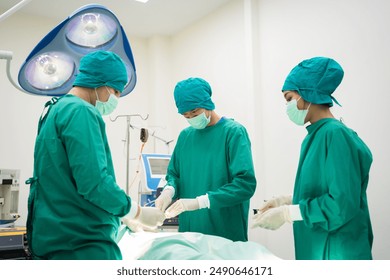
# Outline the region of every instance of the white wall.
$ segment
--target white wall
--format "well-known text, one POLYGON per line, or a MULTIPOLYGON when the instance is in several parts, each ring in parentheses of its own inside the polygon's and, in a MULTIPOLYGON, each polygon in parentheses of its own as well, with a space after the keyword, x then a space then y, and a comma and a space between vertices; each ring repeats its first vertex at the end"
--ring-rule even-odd
MULTIPOLYGON (((388 53, 390 43, 388 28, 390 21, 388 17, 389 3, 385 0, 372 1, 368 0, 322 0, 315 1, 307 0, 264 0, 259 2, 258 14, 259 18, 260 51, 260 90, 264 101, 259 110, 263 111, 265 124, 263 126, 264 148, 265 152, 263 156, 265 171, 264 185, 260 186, 265 188, 267 197, 278 194, 291 192, 294 179, 299 147, 305 131, 289 122, 284 113, 284 101, 280 93, 281 86, 290 69, 303 59, 315 56, 330 56, 337 60, 345 70, 344 80, 334 95, 344 107, 335 109, 335 115, 344 117, 345 123, 358 132, 371 149, 374 159, 368 191, 368 196, 374 233, 374 243, 373 254, 375 259, 390 259, 390 243, 388 238, 390 231, 390 222, 386 215, 390 212, 390 207, 388 202, 390 179, 387 169, 390 155, 388 126, 389 112, 386 107, 390 60, 388 53)), ((270 249, 286 258, 291 257, 291 232, 286 229, 283 233, 268 233, 268 244, 270 249)))
MULTIPOLYGON (((20 182, 20 190, 19 209, 22 217, 17 221, 22 225, 25 223, 27 216, 27 200, 29 188, 24 184, 25 180, 32 176, 33 160, 32 162, 35 137, 37 129, 37 122, 42 111, 44 104, 49 98, 38 97, 23 93, 15 89, 7 79, 6 70, 6 60, 0 60, 0 86, 1 84, 0 101, 0 168, 5 169, 21 169, 20 182)), ((13 51, 13 56, 11 70, 14 80, 17 81, 17 76, 19 68, 33 47, 52 29, 53 24, 50 20, 33 18, 26 16, 13 16, 8 18, 0 23, 0 50, 13 51)))
MULTIPOLYGON (((390 232, 390 223, 386 216, 390 209, 388 202, 390 177, 386 171, 390 153, 388 145, 390 136, 386 129, 386 121, 389 114, 385 107, 387 98, 386 87, 389 75, 390 59, 387 55, 390 43, 386 28, 390 23, 386 13, 388 5, 386 0, 345 0, 341 1, 333 0, 233 0, 217 11, 171 37, 155 37, 147 39, 129 37, 135 60, 138 80, 135 90, 123 99, 112 117, 131 114, 149 115, 148 120, 144 121, 137 117, 130 117, 133 126, 154 128, 156 134, 168 140, 175 139, 182 128, 188 124, 177 112, 173 97, 175 83, 191 76, 201 76, 211 83, 217 113, 234 118, 246 126, 251 137, 258 187, 251 203, 253 208, 260 205, 261 201, 275 195, 292 192, 300 144, 306 133, 305 129, 292 124, 284 114, 285 104, 280 91, 284 79, 293 66, 303 59, 319 55, 334 57, 344 67, 345 75, 343 82, 334 95, 344 107, 335 109, 335 115, 344 117, 347 124, 354 128, 370 147, 374 156, 368 193, 374 232, 374 259, 390 259, 390 244, 387 237, 390 232)), ((17 91, 8 81, 5 71, 5 61, 0 61, 0 83, 2 87, 0 107, 0 168, 21 168, 20 224, 24 224, 27 214, 28 187, 22 183, 32 174, 33 150, 38 117, 47 98, 28 95, 17 91)), ((0 49, 14 51, 12 71, 16 80, 19 67, 32 49, 58 22, 16 13, 0 23, 0 49)), ((119 184, 125 188, 126 180, 126 118, 119 118, 115 123, 106 117, 107 130, 119 184)), ((286 259, 294 259, 292 231, 288 224, 277 231, 250 230, 250 239, 262 243, 279 256, 286 259)), ((130 129, 130 180, 134 177, 140 145, 138 129, 130 129)), ((168 147, 159 141, 153 141, 151 137, 145 147, 145 151, 168 152, 173 150, 175 141, 168 147)))
MULTIPOLYGON (((253 106, 246 97, 250 94, 248 90, 249 86, 247 82, 249 74, 247 70, 246 60, 245 43, 246 39, 244 29, 244 10, 241 1, 233 1, 228 4, 216 12, 204 18, 199 22, 187 28, 173 37, 172 41, 173 79, 175 83, 189 77, 201 77, 205 79, 210 83, 213 92, 212 97, 218 114, 233 118, 247 126, 249 130, 253 129, 253 106)), ((183 118, 176 114, 185 126, 187 125, 183 118)), ((173 100, 172 91, 171 95, 173 100)))

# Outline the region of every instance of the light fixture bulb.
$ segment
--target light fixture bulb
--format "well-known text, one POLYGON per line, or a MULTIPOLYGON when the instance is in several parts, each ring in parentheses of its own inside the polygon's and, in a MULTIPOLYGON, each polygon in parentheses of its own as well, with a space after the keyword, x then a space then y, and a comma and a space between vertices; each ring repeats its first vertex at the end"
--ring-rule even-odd
POLYGON ((94 34, 97 32, 98 28, 97 24, 99 15, 97 14, 89 13, 82 15, 82 19, 81 19, 84 25, 84 29, 85 33, 90 34, 88 35, 94 34))
POLYGON ((102 46, 109 43, 117 34, 117 25, 115 21, 111 18, 104 14, 94 13, 85 13, 71 20, 67 25, 65 34, 67 39, 74 44, 78 46, 89 48, 94 48, 102 46))
POLYGON ((49 90, 57 88, 61 86, 69 80, 72 76, 75 70, 75 66, 73 60, 67 55, 63 53, 57 52, 48 52, 39 55, 34 59, 30 61, 26 67, 26 78, 30 85, 37 89, 42 90, 49 90))
POLYGON ((57 68, 50 57, 51 56, 46 55, 42 55, 37 58, 37 62, 42 68, 44 73, 48 75, 52 75, 56 72, 57 68))

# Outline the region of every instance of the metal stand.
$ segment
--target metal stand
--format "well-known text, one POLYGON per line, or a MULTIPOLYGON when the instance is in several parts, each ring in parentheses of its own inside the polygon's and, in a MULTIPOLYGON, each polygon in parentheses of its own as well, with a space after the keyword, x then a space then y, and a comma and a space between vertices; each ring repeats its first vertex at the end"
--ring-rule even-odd
MULTIPOLYGON (((156 135, 155 136, 156 131, 151 131, 153 132, 149 132, 149 136, 153 137, 155 139, 159 140, 164 143, 167 147, 168 149, 168 153, 170 153, 169 148, 169 144, 170 144, 175 140, 171 139, 172 140, 166 140, 156 135)), ((131 125, 129 126, 133 129, 136 129, 141 130, 141 128, 140 127, 136 127, 136 126, 131 125)))
POLYGON ((130 194, 130 187, 129 177, 130 157, 130 150, 129 152, 130 146, 130 127, 132 127, 131 122, 131 117, 139 117, 143 120, 147 120, 149 116, 150 115, 146 115, 146 117, 144 117, 139 114, 132 114, 130 115, 119 115, 117 116, 113 119, 112 120, 110 116, 110 119, 113 123, 114 122, 119 118, 121 118, 125 117, 127 121, 126 128, 127 145, 126 150, 126 192, 129 196, 130 194))

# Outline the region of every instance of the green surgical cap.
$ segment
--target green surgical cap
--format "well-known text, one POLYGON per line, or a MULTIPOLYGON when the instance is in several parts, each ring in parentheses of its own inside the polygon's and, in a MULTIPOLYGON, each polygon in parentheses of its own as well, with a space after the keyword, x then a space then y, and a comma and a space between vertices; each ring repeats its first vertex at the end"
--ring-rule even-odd
POLYGON ((79 71, 73 84, 73 86, 78 86, 90 88, 97 88, 103 86, 108 86, 122 92, 128 80, 128 78, 125 64, 121 58, 115 53, 107 51, 95 51, 97 52, 92 52, 84 56, 80 61, 79 71))
POLYGON ((303 99, 314 104, 325 104, 330 107, 333 106, 333 100, 336 104, 340 105, 335 98, 331 95, 336 89, 342 81, 344 74, 342 67, 333 59, 324 57, 315 57, 303 61, 293 68, 287 77, 283 86, 282 91, 287 91, 289 90, 296 91, 301 95, 303 99))
POLYGON ((211 99, 212 91, 210 86, 208 82, 200 78, 190 78, 185 80, 178 82, 174 90, 174 96, 176 105, 180 114, 193 110, 197 108, 202 108, 208 110, 214 110, 215 106, 211 99))

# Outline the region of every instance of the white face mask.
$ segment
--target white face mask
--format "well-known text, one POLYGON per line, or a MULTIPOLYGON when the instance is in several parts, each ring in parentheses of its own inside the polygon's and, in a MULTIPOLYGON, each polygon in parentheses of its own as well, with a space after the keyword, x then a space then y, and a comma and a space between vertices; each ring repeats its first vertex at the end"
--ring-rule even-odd
MULTIPOLYGON (((96 89, 95 90, 95 91, 97 99, 95 105, 95 106, 97 109, 101 114, 102 115, 108 115, 112 113, 115 109, 117 106, 118 102, 118 98, 113 94, 109 93, 110 94, 108 100, 105 102, 100 101, 98 97, 98 95, 96 89)), ((106 87, 107 91, 109 90, 106 87)))
POLYGON ((290 120, 296 124, 301 126, 304 125, 306 116, 307 116, 309 108, 311 104, 312 103, 310 103, 308 108, 304 110, 299 110, 297 106, 297 103, 301 97, 298 99, 292 99, 291 101, 287 102, 286 108, 286 112, 290 120))

